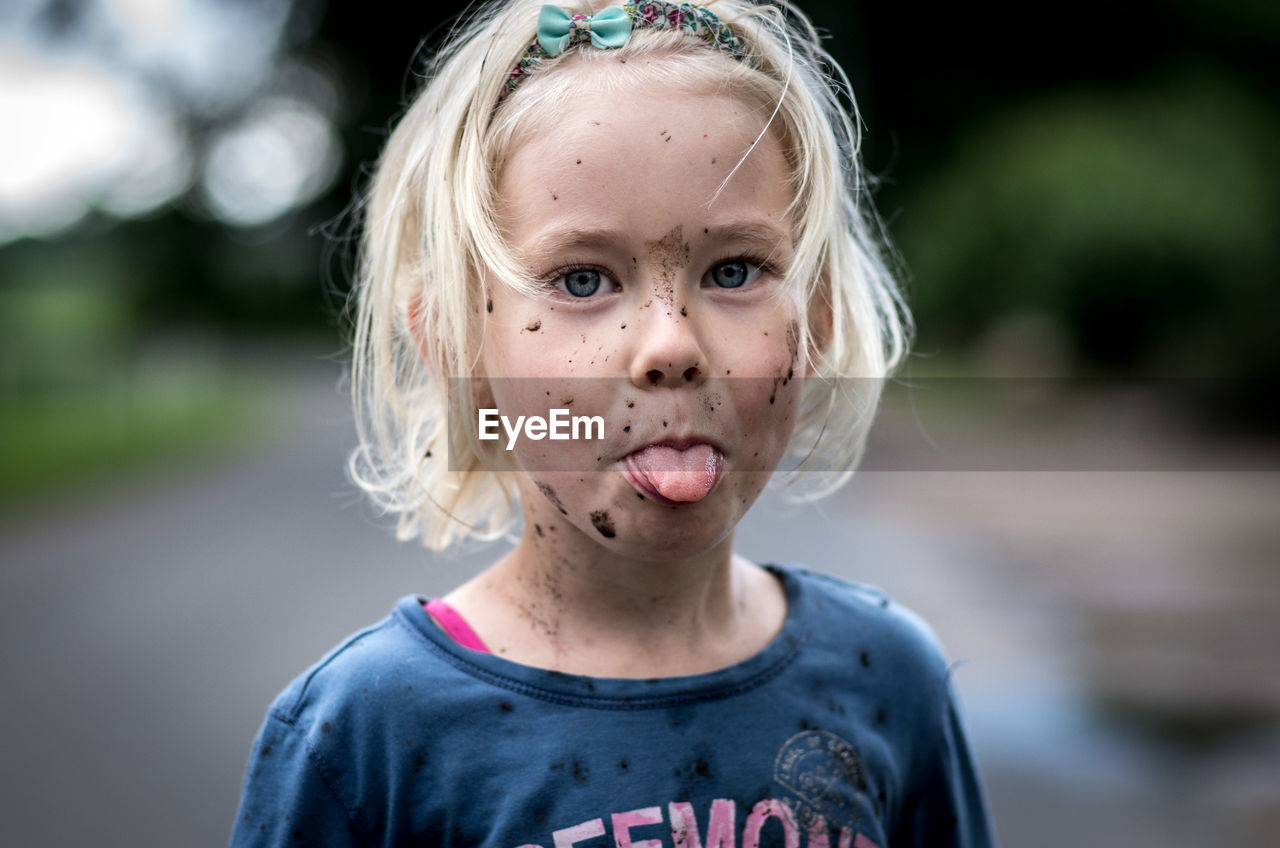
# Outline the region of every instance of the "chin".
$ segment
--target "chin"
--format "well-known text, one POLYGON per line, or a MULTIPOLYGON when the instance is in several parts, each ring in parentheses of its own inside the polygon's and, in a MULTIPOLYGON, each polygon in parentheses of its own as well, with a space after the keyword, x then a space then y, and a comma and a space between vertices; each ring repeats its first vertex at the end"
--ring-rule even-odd
POLYGON ((750 503, 744 504, 741 509, 734 508, 739 497, 728 492, 713 493, 709 498, 699 503, 671 506, 651 502, 637 503, 624 522, 619 523, 613 538, 601 540, 606 548, 619 555, 658 562, 673 562, 707 554, 731 536, 750 503), (718 502, 717 494, 725 495, 725 499, 718 502))
POLYGON ((704 536, 674 539, 669 532, 659 540, 637 533, 635 539, 629 542, 616 539, 608 547, 617 554, 632 559, 657 563, 676 563, 708 554, 731 535, 732 527, 717 538, 708 538, 704 536))

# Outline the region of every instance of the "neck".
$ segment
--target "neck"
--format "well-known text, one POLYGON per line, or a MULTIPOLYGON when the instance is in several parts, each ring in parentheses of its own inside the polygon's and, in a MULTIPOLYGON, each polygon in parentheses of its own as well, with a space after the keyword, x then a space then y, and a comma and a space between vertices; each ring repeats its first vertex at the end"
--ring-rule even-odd
POLYGON ((591 676, 658 677, 706 672, 742 661, 764 647, 780 629, 785 618, 785 598, 775 578, 732 553, 732 534, 708 550, 679 560, 653 561, 617 556, 565 522, 528 514, 526 531, 517 547, 482 575, 448 596, 495 653, 524 664, 591 676))
POLYGON ((559 530, 568 541, 527 533, 515 550, 498 565, 504 576, 528 600, 555 606, 562 621, 569 626, 577 622, 604 625, 620 633, 632 632, 652 638, 656 633, 697 630, 723 623, 732 617, 734 597, 741 589, 741 577, 733 567, 731 536, 708 551, 675 561, 647 561, 612 555, 598 544, 575 545, 573 537, 581 534, 559 530))

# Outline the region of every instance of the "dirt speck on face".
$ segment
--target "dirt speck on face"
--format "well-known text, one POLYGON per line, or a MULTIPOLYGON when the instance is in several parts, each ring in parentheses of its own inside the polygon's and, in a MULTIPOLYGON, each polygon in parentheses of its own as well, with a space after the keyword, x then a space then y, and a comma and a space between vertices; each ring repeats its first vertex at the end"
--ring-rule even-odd
POLYGON ((601 535, 607 538, 611 538, 615 537, 615 530, 612 520, 607 511, 596 511, 591 513, 590 518, 593 525, 601 535))
POLYGON ((670 308, 674 308, 674 290, 675 282, 680 271, 690 263, 691 250, 689 243, 684 239, 682 225, 678 225, 660 239, 646 242, 645 246, 652 260, 658 269, 659 279, 658 297, 670 308))
POLYGON ((538 489, 557 509, 563 515, 569 515, 555 491, 550 485, 543 482, 537 482, 536 485, 538 489))

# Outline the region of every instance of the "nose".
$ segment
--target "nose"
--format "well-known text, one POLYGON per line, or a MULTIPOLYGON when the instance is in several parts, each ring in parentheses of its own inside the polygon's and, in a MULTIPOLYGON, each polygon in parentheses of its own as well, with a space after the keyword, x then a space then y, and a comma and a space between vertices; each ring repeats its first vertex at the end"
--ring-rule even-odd
POLYGON ((675 387, 704 382, 708 375, 708 365, 698 329, 689 316, 683 315, 678 307, 672 308, 655 299, 646 309, 650 314, 647 319, 639 322, 639 342, 630 365, 630 381, 638 387, 666 386, 675 387))

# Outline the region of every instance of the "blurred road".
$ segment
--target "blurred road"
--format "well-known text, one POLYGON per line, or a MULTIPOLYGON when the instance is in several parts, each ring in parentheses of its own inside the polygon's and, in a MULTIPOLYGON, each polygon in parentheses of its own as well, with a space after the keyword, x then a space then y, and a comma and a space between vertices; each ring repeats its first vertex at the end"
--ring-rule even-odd
MULTIPOLYGON (((336 365, 291 353, 268 375, 277 418, 257 445, 105 484, 59 501, 28 506, 0 518, 0 624, 4 753, 0 760, 0 827, 6 845, 209 846, 226 844, 251 740, 274 693, 343 636, 383 615, 403 593, 442 594, 496 556, 494 548, 446 561, 393 539, 343 477, 342 462, 353 440, 336 365)), ((1098 718, 1098 688, 1122 700, 1146 658, 1171 659, 1145 647, 1127 660, 1134 636, 1114 627, 1168 609, 1170 598, 1202 598, 1207 563, 1239 589, 1214 593, 1208 605, 1248 624, 1275 610, 1279 474, 875 473, 860 474, 847 490, 815 507, 791 508, 768 494, 739 531, 740 550, 755 559, 797 562, 880 586, 930 619, 959 665, 956 677, 1005 848, 1095 845, 1262 846, 1280 834, 1280 742, 1273 722, 1222 719, 1230 731, 1184 746, 1098 718)), ((1269 667, 1245 656, 1235 675, 1203 686, 1233 695, 1227 703, 1273 703, 1269 667)), ((1174 713, 1188 695, 1175 687, 1138 718, 1174 713)), ((1194 641, 1162 644, 1180 662, 1203 644, 1194 641)), ((1260 636, 1268 653, 1280 642, 1271 624, 1260 636)), ((1209 665, 1231 666, 1209 644, 1209 665)))

